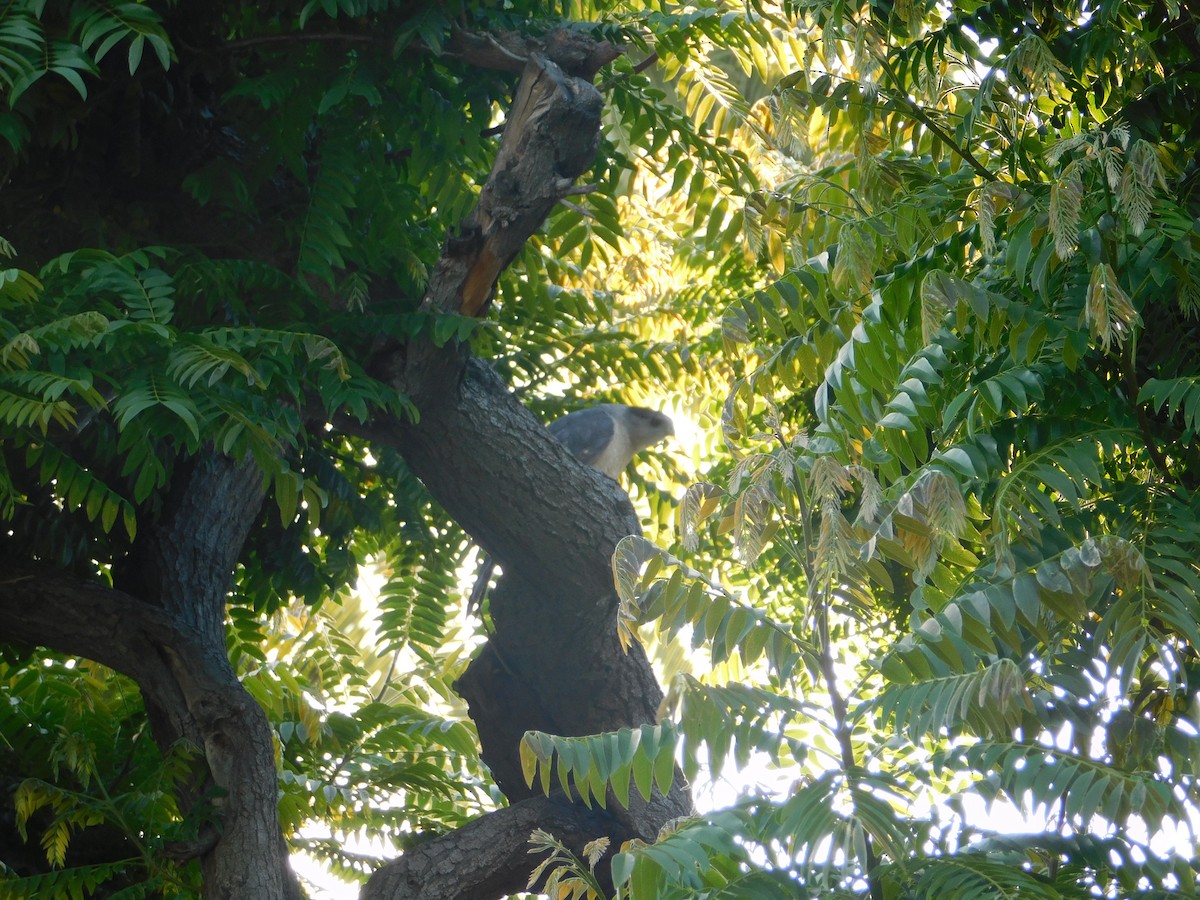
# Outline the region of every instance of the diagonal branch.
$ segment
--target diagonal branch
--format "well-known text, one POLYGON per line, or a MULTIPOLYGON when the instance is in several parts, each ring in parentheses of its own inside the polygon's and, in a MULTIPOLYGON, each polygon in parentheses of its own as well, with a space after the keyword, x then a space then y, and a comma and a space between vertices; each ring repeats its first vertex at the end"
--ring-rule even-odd
POLYGON ((446 241, 423 304, 424 309, 477 317, 486 314, 498 277, 558 202, 572 190, 575 180, 591 165, 598 147, 602 98, 590 82, 570 75, 551 58, 535 53, 526 60, 492 170, 475 207, 460 226, 459 233, 446 241))
MULTIPOLYGON (((437 500, 506 570, 491 602, 494 633, 457 685, 479 730, 484 759, 510 802, 537 802, 523 782, 518 754, 520 736, 529 728, 570 735, 602 732, 653 721, 662 692, 640 646, 626 655, 616 638, 616 598, 609 561, 618 541, 639 529, 627 496, 615 482, 577 462, 534 418, 488 366, 470 360, 466 347, 453 344, 440 348, 417 340, 377 361, 374 367, 417 404, 421 416, 415 424, 380 416, 366 426, 340 421, 337 426, 398 450, 437 500)), ((527 56, 494 165, 477 204, 456 235, 447 240, 423 302, 426 311, 485 316, 500 274, 589 165, 599 144, 601 101, 596 89, 553 52, 554 41, 546 40, 527 56)), ((499 896, 494 885, 449 895, 437 893, 438 866, 404 858, 376 875, 365 897, 499 896)), ((651 840, 666 821, 691 811, 691 800, 682 778, 669 794, 623 809, 614 801, 607 814, 610 829, 651 840)), ((513 865, 526 872, 532 865, 518 855, 513 865)), ((458 839, 469 844, 475 832, 464 829, 458 839)), ((454 847, 454 835, 439 847, 454 847)))

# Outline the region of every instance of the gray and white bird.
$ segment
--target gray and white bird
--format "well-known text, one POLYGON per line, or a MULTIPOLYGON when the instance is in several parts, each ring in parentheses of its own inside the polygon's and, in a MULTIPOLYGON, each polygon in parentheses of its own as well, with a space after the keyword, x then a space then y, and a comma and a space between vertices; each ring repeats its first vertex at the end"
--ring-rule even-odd
POLYGON ((619 404, 602 404, 573 412, 554 421, 548 427, 549 432, 579 460, 616 480, 629 464, 636 453, 657 443, 674 434, 672 419, 662 413, 650 409, 619 404))
MULTIPOLYGON (((579 460, 617 481, 636 454, 674 434, 673 422, 667 415, 654 410, 620 404, 601 404, 572 412, 548 424, 549 432, 579 460)), ((468 601, 468 611, 479 609, 495 567, 495 562, 489 557, 484 562, 468 601)))

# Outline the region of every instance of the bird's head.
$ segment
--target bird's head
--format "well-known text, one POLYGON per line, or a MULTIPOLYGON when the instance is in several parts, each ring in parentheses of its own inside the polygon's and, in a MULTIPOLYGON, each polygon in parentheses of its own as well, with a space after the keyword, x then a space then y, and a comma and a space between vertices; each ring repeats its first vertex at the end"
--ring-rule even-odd
POLYGON ((624 407, 624 423, 636 450, 649 447, 674 434, 674 426, 671 418, 655 410, 639 407, 624 407))

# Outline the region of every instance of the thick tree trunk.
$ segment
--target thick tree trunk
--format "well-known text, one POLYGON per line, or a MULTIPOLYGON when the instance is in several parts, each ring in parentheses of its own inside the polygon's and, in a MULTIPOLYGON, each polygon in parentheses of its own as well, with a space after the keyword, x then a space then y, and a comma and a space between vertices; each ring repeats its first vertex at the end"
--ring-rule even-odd
POLYGON ((224 604, 233 567, 262 503, 262 476, 251 461, 239 462, 209 453, 180 468, 166 508, 156 523, 145 523, 129 559, 116 569, 117 590, 19 560, 0 563, 0 633, 5 639, 46 646, 92 659, 132 677, 140 685, 157 744, 165 751, 182 739, 202 750, 203 767, 180 791, 180 803, 185 812, 202 792, 217 791, 220 822, 192 851, 202 859, 207 898, 300 898, 278 822, 276 779, 271 731, 262 711, 242 686, 227 657, 224 629, 224 604))
POLYGON ((263 501, 263 476, 250 458, 239 463, 215 454, 203 454, 176 481, 161 519, 131 553, 130 579, 142 597, 164 608, 183 637, 158 649, 172 677, 165 694, 160 683, 141 683, 148 710, 163 712, 152 719, 160 746, 184 736, 203 748, 210 784, 225 793, 218 801, 220 838, 202 857, 206 898, 300 897, 299 888, 289 868, 277 813, 277 792, 272 733, 263 711, 243 688, 228 658, 225 639, 225 602, 231 574, 263 501))

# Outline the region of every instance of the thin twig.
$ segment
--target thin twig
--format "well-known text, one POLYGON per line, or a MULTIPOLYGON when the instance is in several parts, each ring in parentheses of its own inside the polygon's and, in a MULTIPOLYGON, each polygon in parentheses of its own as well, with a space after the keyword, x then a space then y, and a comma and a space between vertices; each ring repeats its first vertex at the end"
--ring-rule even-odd
POLYGON ((285 44, 317 42, 331 42, 356 43, 386 46, 388 41, 376 35, 328 32, 302 33, 297 32, 283 34, 263 35, 231 41, 223 45, 226 50, 237 50, 258 45, 285 44))
POLYGON ((588 210, 574 203, 568 201, 564 199, 560 199, 559 203, 564 206, 583 217, 590 219, 595 220, 595 215, 588 210))
POLYGON ((648 69, 659 61, 659 54, 655 51, 637 64, 633 66, 633 72, 636 74, 648 69))
MULTIPOLYGON (((818 646, 818 662, 828 692, 835 725, 834 730, 842 766, 849 782, 858 781, 853 773, 858 767, 854 752, 849 717, 848 705, 839 688, 829 629, 829 604, 831 591, 822 596, 816 577, 816 562, 813 550, 813 537, 810 518, 811 509, 798 473, 793 468, 793 481, 800 510, 801 525, 805 547, 805 564, 808 599, 814 622, 818 646)), ((870 833, 864 833, 865 858, 863 862, 872 900, 883 900, 883 887, 876 875, 879 861, 870 833)), ((776 431, 775 437, 785 452, 790 449, 782 434, 776 431)))
POLYGON ((1152 461, 1155 467, 1164 478, 1170 480, 1174 477, 1170 471, 1166 458, 1162 453, 1152 432, 1150 420, 1143 406, 1136 401, 1140 391, 1133 358, 1132 346, 1135 339, 1131 337, 1123 346, 1120 360, 1122 373, 1129 402, 1134 410, 1141 436, 1152 461))
POLYGON ((965 147, 959 145, 951 135, 929 117, 927 113, 904 93, 903 86, 899 83, 886 58, 876 53, 871 53, 874 59, 887 74, 895 89, 893 99, 901 105, 916 119, 924 125, 959 156, 982 178, 988 182, 996 181, 997 177, 985 166, 965 147))

